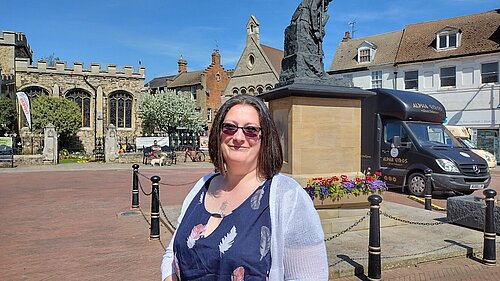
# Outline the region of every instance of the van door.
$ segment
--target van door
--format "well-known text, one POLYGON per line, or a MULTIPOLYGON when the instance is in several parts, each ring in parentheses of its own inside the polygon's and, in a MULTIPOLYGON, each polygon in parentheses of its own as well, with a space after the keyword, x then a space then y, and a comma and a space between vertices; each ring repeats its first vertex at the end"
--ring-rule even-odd
POLYGON ((412 144, 407 132, 401 121, 395 120, 387 120, 383 122, 383 128, 381 146, 381 167, 382 177, 384 181, 391 185, 402 186, 405 184, 405 179, 408 172, 408 167, 410 163, 410 157, 412 144))

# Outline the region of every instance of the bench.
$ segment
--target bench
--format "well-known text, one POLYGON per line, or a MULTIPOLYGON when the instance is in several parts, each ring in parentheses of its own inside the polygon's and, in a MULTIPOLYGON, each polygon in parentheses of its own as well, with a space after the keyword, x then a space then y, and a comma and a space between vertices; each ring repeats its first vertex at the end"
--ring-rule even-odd
POLYGON ((15 167, 14 166, 14 152, 13 148, 8 146, 2 145, 0 145, 0 162, 3 163, 9 163, 11 168, 15 167))
MULTIPOLYGON (((176 161, 177 159, 175 151, 173 151, 173 149, 168 146, 164 145, 166 146, 161 146, 161 152, 167 155, 167 159, 169 160, 171 164, 176 164, 176 161)), ((152 150, 150 146, 147 147, 143 146, 143 164, 147 165, 151 158, 151 156, 152 150)))

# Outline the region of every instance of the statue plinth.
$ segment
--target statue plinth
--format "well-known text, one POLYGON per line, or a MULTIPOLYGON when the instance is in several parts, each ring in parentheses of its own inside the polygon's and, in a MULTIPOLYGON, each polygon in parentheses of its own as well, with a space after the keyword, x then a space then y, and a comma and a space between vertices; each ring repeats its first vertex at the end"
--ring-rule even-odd
POLYGON ((299 83, 295 82, 275 89, 258 96, 268 102, 271 113, 278 129, 284 153, 284 164, 281 172, 290 175, 300 183, 304 185, 308 178, 317 177, 323 177, 341 174, 347 174, 351 175, 359 172, 361 163, 361 100, 366 97, 374 95, 374 93, 354 87, 334 86, 326 84, 310 83, 299 83))

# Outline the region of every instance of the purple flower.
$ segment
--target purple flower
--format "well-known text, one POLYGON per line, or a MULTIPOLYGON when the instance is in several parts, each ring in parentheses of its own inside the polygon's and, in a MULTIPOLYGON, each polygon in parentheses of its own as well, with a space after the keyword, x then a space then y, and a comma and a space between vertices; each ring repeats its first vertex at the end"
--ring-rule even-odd
POLYGON ((320 194, 323 195, 327 195, 328 193, 328 192, 325 186, 323 185, 321 185, 320 188, 320 194))

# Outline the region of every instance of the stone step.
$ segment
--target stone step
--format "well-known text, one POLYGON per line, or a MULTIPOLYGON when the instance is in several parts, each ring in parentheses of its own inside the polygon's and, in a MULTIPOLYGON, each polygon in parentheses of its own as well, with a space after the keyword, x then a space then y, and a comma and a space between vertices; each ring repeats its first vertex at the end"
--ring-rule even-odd
MULTIPOLYGON (((322 227, 326 238, 330 235, 338 233, 352 226, 356 222, 366 215, 368 214, 369 208, 360 208, 358 209, 326 209, 318 210, 321 219, 322 227)), ((380 228, 405 225, 405 223, 385 217, 386 216, 380 215, 380 228)), ((370 219, 369 214, 365 219, 352 228, 350 231, 356 231, 369 229, 370 219)), ((399 212, 396 210, 389 210, 390 215, 394 216, 401 219, 408 219, 407 213, 403 212, 399 212)), ((379 209, 383 212, 387 211, 383 204, 379 209)))

